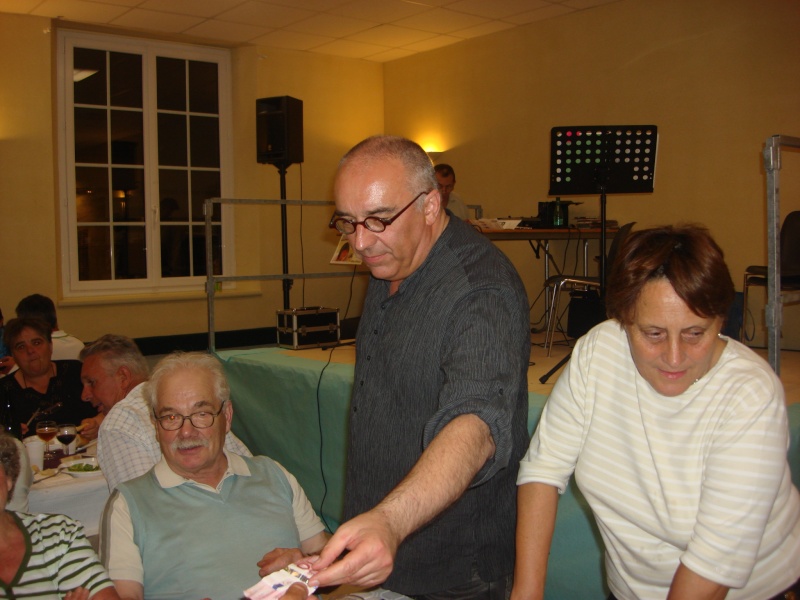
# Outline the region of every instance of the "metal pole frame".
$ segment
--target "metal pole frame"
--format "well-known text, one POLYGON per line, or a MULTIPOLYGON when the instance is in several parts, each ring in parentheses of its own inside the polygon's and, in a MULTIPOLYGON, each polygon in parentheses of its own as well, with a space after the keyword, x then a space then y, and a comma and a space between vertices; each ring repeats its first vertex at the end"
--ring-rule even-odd
MULTIPOLYGON (((768 261, 767 287, 768 299, 765 309, 765 317, 768 333, 768 361, 777 375, 780 375, 780 339, 782 327, 782 310, 784 299, 781 294, 780 251, 780 232, 781 228, 780 209, 780 195, 779 174, 781 167, 781 147, 800 148, 800 138, 778 135, 767 137, 763 153, 767 190, 767 215, 768 261)), ((785 299, 795 301, 797 294, 793 294, 785 299)))
MULTIPOLYGON (((208 347, 210 352, 215 352, 215 296, 217 283, 221 283, 229 281, 253 281, 276 280, 284 282, 284 295, 286 291, 286 281, 296 279, 312 279, 346 277, 352 277, 354 272, 288 273, 288 266, 284 263, 284 274, 232 276, 215 276, 213 270, 212 218, 214 204, 280 205, 283 211, 287 205, 296 206, 310 205, 319 206, 334 205, 334 201, 294 200, 239 199, 227 198, 206 198, 203 207, 205 222, 206 271, 207 275, 206 288, 208 314, 208 347)), ((367 275, 370 271, 356 271, 355 275, 367 275)))

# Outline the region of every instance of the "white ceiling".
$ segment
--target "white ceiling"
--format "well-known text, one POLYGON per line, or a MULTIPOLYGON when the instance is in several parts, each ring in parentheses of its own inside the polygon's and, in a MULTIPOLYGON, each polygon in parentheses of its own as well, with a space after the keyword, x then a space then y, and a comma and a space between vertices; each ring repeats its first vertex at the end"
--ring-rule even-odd
POLYGON ((170 36, 180 35, 224 45, 253 44, 384 62, 481 36, 609 3, 618 0, 0 0, 0 12, 20 13, 170 36))

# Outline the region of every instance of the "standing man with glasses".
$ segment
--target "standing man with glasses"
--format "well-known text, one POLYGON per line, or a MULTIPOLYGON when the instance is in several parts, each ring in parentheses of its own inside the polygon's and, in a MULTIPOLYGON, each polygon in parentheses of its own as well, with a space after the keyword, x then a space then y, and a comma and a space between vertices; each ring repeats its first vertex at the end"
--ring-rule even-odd
POLYGON ((342 158, 334 187, 336 210, 329 226, 343 233, 372 274, 357 335, 357 358, 350 416, 350 432, 345 497, 345 521, 312 566, 317 572, 311 582, 326 585, 345 583, 368 586, 382 584, 390 590, 417 597, 498 599, 509 596, 514 563, 515 481, 518 463, 527 446, 527 371, 530 354, 530 332, 526 292, 513 265, 500 251, 463 221, 449 217, 442 207, 432 164, 422 148, 408 139, 380 135, 361 142, 342 158))
POLYGON ((269 552, 271 559, 299 558, 302 553, 318 552, 329 537, 298 483, 285 469, 267 457, 243 457, 224 450, 226 432, 230 430, 233 413, 230 392, 221 364, 216 358, 204 352, 169 355, 159 362, 144 390, 152 411, 162 455, 161 461, 145 475, 119 485, 109 500, 104 513, 100 549, 104 563, 122 598, 240 598, 242 591, 260 581, 259 568, 269 552))

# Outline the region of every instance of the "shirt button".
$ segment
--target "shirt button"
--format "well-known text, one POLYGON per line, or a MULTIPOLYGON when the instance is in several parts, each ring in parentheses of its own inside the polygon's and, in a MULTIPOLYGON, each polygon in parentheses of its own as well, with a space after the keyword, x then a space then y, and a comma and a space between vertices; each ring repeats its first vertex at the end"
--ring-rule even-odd
POLYGON ((373 332, 374 334, 378 334, 378 330, 376 328, 373 332))
POLYGON ((368 362, 371 358, 371 357, 369 354, 366 358, 367 361, 368 359, 368 362))

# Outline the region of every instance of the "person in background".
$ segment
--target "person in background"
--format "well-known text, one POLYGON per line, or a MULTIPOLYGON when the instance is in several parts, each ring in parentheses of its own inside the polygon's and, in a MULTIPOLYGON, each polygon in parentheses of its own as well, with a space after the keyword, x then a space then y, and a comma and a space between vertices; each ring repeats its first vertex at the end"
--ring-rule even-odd
POLYGON ((0 376, 7 374, 13 366, 13 360, 6 345, 2 338, 5 326, 2 310, 0 308, 0 376))
POLYGON ((293 557, 320 551, 328 536, 299 484, 283 467, 265 456, 243 457, 223 450, 226 433, 230 430, 233 413, 229 387, 220 361, 208 353, 174 353, 159 361, 143 393, 154 416, 162 457, 158 464, 143 476, 120 484, 110 497, 105 510, 101 530, 101 555, 122 598, 211 598, 219 600, 241 597, 242 591, 259 582, 259 563, 278 560, 277 555, 293 557))
POLYGON ((53 347, 53 360, 78 360, 80 352, 84 346, 83 342, 77 338, 59 329, 55 305, 50 298, 39 294, 32 294, 20 300, 15 310, 18 318, 23 317, 37 318, 45 321, 51 328, 51 335, 53 347))
POLYGON ((606 294, 608 319, 577 341, 571 359, 553 389, 519 471, 517 554, 512 600, 542 598, 558 499, 572 475, 590 506, 604 542, 607 579, 612 599, 746 599, 795 598, 800 590, 800 496, 792 483, 786 454, 789 442, 786 407, 782 385, 770 366, 745 345, 719 334, 735 292, 722 252, 706 230, 698 226, 668 226, 634 232, 626 239, 611 269, 606 294))
POLYGON ((119 596, 84 534, 82 524, 62 515, 33 515, 16 512, 8 507, 16 491, 15 486, 21 468, 19 447, 12 437, 0 434, 0 504, 4 509, 0 514, 0 595, 4 598, 63 598, 67 600, 119 600, 119 596))
POLYGON ((11 421, 18 430, 13 433, 19 437, 35 433, 36 425, 40 420, 51 420, 61 423, 74 423, 80 425, 82 437, 88 440, 96 438, 102 416, 80 400, 81 388, 80 374, 81 364, 76 360, 52 360, 52 345, 49 324, 39 319, 23 317, 10 320, 6 326, 4 334, 6 344, 10 347, 18 368, 14 373, 0 379, 0 411, 9 411, 12 417, 11 421))
POLYGON ((359 143, 342 158, 334 185, 336 209, 329 225, 344 235, 372 274, 356 339, 357 355, 351 410, 345 494, 345 519, 312 567, 317 572, 312 581, 324 586, 342 583, 370 586, 384 582, 387 589, 414 597, 503 598, 510 588, 513 569, 516 471, 528 441, 526 426, 528 403, 527 372, 530 356, 530 328, 525 288, 511 262, 472 227, 444 211, 431 162, 418 144, 400 137, 376 136, 359 143))
POLYGON ((469 212, 465 204, 458 194, 454 193, 456 178, 453 167, 448 164, 442 163, 434 166, 437 183, 441 198, 442 207, 447 209, 457 217, 466 221, 469 217, 469 212))
MULTIPOLYGON (((99 430, 97 457, 111 491, 120 483, 143 475, 160 461, 161 453, 152 419, 152 414, 143 396, 144 385, 149 375, 148 363, 132 338, 114 334, 106 334, 84 348, 81 353, 82 366, 81 377, 83 388, 81 398, 106 416, 99 430)), ((227 433, 225 445, 227 451, 245 456, 253 456, 246 446, 232 432, 227 433)))

